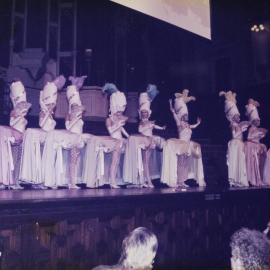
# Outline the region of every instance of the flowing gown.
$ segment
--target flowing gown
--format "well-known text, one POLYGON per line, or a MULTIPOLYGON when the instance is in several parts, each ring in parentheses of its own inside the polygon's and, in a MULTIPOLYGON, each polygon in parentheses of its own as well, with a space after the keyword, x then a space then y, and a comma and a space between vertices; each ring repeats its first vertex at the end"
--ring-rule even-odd
POLYGON ((246 166, 245 145, 243 142, 243 137, 242 132, 243 134, 243 128, 246 129, 249 123, 245 122, 241 122, 240 124, 234 123, 231 124, 232 134, 232 140, 229 141, 228 145, 227 154, 227 158, 228 172, 229 182, 231 186, 245 187, 249 186, 247 176, 246 166))

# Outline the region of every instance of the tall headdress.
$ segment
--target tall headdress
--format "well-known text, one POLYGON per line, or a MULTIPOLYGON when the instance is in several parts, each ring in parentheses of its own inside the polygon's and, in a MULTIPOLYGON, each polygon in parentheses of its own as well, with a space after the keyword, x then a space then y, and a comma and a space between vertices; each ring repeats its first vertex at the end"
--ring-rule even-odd
POLYGON ((119 91, 116 86, 112 83, 106 83, 103 88, 102 91, 110 95, 110 113, 113 114, 114 114, 119 111, 122 112, 124 112, 126 108, 127 103, 126 98, 124 93, 119 91))
POLYGON ((21 81, 14 81, 10 86, 10 97, 14 107, 21 102, 25 102, 27 101, 26 96, 26 94, 24 86, 21 81))
POLYGON ((70 76, 69 79, 70 80, 72 84, 67 87, 67 96, 69 107, 69 113, 71 110, 71 106, 75 104, 79 106, 82 106, 82 103, 80 97, 79 91, 80 89, 83 85, 83 83, 87 76, 76 77, 70 76))
POLYGON ((189 90, 187 89, 185 89, 181 92, 175 93, 174 108, 176 113, 179 117, 180 118, 185 115, 188 115, 188 109, 186 104, 191 101, 195 101, 197 99, 193 96, 188 96, 189 92, 189 90))
POLYGON ((139 99, 139 113, 141 114, 142 111, 147 111, 149 115, 150 116, 152 112, 150 108, 151 107, 151 103, 157 95, 159 92, 156 86, 157 85, 149 84, 147 88, 147 91, 140 94, 139 99))
POLYGON ((40 106, 42 109, 46 109, 46 106, 50 104, 54 104, 55 107, 57 100, 57 91, 63 87, 65 83, 66 80, 64 76, 60 75, 55 80, 51 82, 47 82, 44 87, 42 91, 40 91, 40 106))
POLYGON ((255 101, 255 100, 250 98, 248 101, 248 104, 244 107, 246 107, 246 114, 249 119, 249 121, 260 120, 259 113, 258 114, 258 109, 256 109, 260 106, 259 102, 255 101))
POLYGON ((235 93, 231 91, 226 91, 228 92, 221 91, 219 94, 219 96, 224 96, 225 98, 225 113, 226 117, 230 122, 233 121, 233 117, 236 115, 240 115, 239 111, 237 107, 236 97, 236 93, 235 93))

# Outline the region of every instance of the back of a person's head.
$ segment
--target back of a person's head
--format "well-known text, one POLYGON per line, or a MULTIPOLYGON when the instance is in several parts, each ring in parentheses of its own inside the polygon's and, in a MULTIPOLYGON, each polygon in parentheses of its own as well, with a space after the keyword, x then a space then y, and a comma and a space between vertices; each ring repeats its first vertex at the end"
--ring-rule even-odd
POLYGON ((231 254, 232 252, 231 262, 232 270, 270 270, 270 242, 266 235, 258 231, 245 228, 242 228, 234 233, 231 238, 231 254))
POLYGON ((158 242, 157 238, 154 233, 152 233, 149 229, 142 227, 138 227, 129 234, 124 240, 122 246, 122 252, 120 260, 120 264, 122 264, 125 269, 150 269, 152 266, 153 260, 156 254, 158 246, 158 242))

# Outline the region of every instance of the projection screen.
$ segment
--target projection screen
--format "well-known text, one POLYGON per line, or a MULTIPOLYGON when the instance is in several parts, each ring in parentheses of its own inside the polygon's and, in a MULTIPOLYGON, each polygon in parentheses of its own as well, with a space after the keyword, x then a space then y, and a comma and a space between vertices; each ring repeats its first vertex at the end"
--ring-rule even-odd
POLYGON ((210 10, 210 5, 209 0, 110 0, 112 1, 143 13, 159 19, 196 34, 211 40, 210 10))

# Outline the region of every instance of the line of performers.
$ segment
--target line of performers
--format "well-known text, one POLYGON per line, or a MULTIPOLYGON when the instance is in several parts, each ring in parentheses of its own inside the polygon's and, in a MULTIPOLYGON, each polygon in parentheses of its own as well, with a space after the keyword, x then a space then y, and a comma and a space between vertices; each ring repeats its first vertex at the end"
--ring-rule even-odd
POLYGON ((78 188, 81 183, 92 189, 108 184, 113 188, 118 188, 122 185, 153 188, 152 179, 160 178, 162 182, 171 187, 184 187, 186 179, 195 179, 200 187, 205 185, 201 149, 199 144, 191 141, 192 130, 200 124, 200 120, 194 125, 188 124, 188 112, 187 103, 196 98, 188 96, 188 89, 175 94, 174 104, 170 100, 170 108, 178 128, 179 138, 166 140, 153 134, 154 129, 163 130, 167 127, 158 126, 154 121, 150 120, 151 112, 151 103, 159 92, 155 85, 148 85, 147 90, 139 95, 139 119, 138 134, 129 135, 124 127, 128 119, 124 114, 127 103, 125 95, 113 83, 106 83, 102 91, 110 96, 110 106, 106 124, 109 136, 98 136, 91 134, 83 133, 83 122, 82 117, 85 109, 81 101, 79 91, 86 77, 69 77, 70 84, 66 90, 66 94, 69 106, 65 122, 65 129, 55 129, 56 123, 53 117, 57 99, 57 93, 65 85, 66 80, 63 76, 59 76, 53 81, 47 82, 40 94, 39 128, 26 128, 27 124, 26 116, 31 106, 27 101, 25 89, 21 81, 15 81, 10 86, 10 96, 13 105, 13 109, 10 114, 10 126, 0 126, 0 184, 2 188, 20 188, 22 183, 31 184, 33 188, 56 188, 61 187, 78 188))
MULTIPOLYGON (((70 82, 66 89, 67 100, 69 105, 65 123, 65 129, 55 129, 56 123, 53 117, 57 101, 58 91, 63 88, 66 83, 65 77, 59 76, 53 81, 46 83, 40 94, 39 128, 26 128, 27 124, 26 116, 32 105, 27 102, 26 91, 21 81, 15 81, 10 86, 10 97, 13 105, 13 109, 10 114, 10 126, 0 126, 0 187, 13 189, 21 188, 21 184, 30 184, 34 188, 58 188, 62 187, 77 188, 84 186, 91 188, 97 188, 107 184, 114 188, 118 188, 122 185, 136 187, 153 188, 152 179, 160 178, 161 182, 175 188, 184 188, 186 179, 194 179, 201 188, 205 186, 201 148, 199 144, 191 140, 193 130, 202 122, 198 117, 196 124, 190 124, 188 120, 188 103, 195 100, 186 89, 181 92, 175 93, 175 99, 168 102, 178 130, 178 137, 166 140, 159 136, 153 135, 153 129, 163 130, 167 127, 161 127, 151 120, 151 103, 158 93, 157 86, 149 84, 145 92, 139 94, 139 119, 138 134, 130 135, 124 128, 128 119, 124 114, 127 103, 125 95, 113 83, 106 83, 102 91, 110 96, 109 114, 106 120, 108 136, 98 136, 91 134, 83 133, 83 113, 85 109, 81 101, 79 91, 83 85, 86 76, 78 77, 69 76, 70 82)), ((258 186, 268 184, 266 180, 270 179, 267 174, 270 163, 270 155, 260 140, 266 133, 265 129, 258 128, 260 123, 257 109, 258 103, 251 99, 246 107, 249 122, 240 122, 240 115, 236 105, 236 95, 230 91, 219 93, 225 96, 225 112, 231 126, 233 139, 228 143, 228 156, 229 180, 231 186, 249 186, 249 184, 258 186), (247 143, 243 143, 242 134, 250 125, 247 143)))
POLYGON ((263 128, 260 128, 260 119, 258 111, 259 103, 253 99, 249 99, 248 103, 245 107, 248 121, 241 121, 236 99, 236 93, 231 91, 225 92, 223 91, 218 94, 225 97, 225 111, 226 117, 229 121, 232 134, 232 138, 228 144, 227 156, 228 176, 230 186, 240 187, 257 186, 270 186, 270 152, 264 144, 260 143, 260 140, 265 137, 267 130, 263 128), (243 139, 243 133, 248 130, 247 139, 244 143, 243 139))

